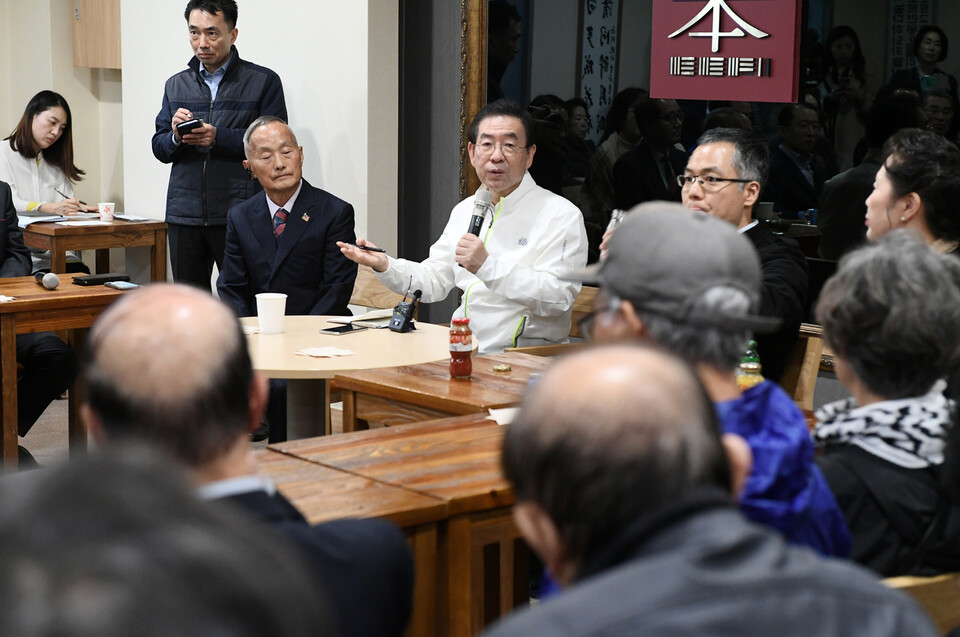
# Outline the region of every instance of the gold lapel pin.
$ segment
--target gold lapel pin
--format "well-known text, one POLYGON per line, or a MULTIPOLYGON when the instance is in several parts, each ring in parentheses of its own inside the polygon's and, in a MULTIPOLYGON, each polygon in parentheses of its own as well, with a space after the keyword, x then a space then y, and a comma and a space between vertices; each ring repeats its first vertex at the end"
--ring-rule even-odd
POLYGON ((310 218, 308 214, 307 215, 306 213, 302 215, 302 220, 305 222, 309 222, 310 218))

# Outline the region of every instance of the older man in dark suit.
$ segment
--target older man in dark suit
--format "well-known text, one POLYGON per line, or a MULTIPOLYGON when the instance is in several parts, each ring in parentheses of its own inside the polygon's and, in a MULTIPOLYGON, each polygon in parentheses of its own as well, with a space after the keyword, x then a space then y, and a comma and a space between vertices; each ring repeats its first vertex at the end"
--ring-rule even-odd
POLYGON ((279 118, 264 116, 254 121, 247 130, 244 139, 246 158, 244 165, 264 188, 265 194, 258 194, 229 210, 224 261, 217 285, 220 297, 232 307, 239 316, 256 315, 255 294, 263 292, 278 292, 287 294, 286 313, 292 315, 350 314, 347 308, 358 267, 341 253, 335 242, 354 243, 354 212, 351 205, 325 191, 314 187, 302 179, 303 152, 290 128, 279 118))
POLYGON ((253 372, 245 337, 230 310, 207 293, 184 285, 154 284, 125 296, 100 317, 90 334, 85 374, 88 390, 83 415, 93 438, 103 445, 126 440, 148 444, 166 453, 196 486, 202 498, 221 501, 250 516, 251 522, 263 525, 263 542, 284 542, 300 550, 305 565, 312 570, 338 620, 341 635, 400 637, 407 623, 412 605, 413 562, 404 535, 393 524, 378 520, 337 520, 313 527, 261 472, 246 434, 258 426, 267 394, 267 381, 253 372))

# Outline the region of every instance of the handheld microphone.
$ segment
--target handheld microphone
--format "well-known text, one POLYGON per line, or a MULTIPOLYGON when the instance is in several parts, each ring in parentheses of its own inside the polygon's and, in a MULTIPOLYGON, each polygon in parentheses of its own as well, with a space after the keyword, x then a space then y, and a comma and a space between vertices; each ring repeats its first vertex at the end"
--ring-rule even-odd
POLYGON ((414 292, 412 300, 408 302, 405 295, 404 300, 399 303, 394 310, 393 315, 388 325, 389 329, 396 332, 404 333, 409 331, 415 329, 413 318, 416 311, 416 307, 422 295, 422 291, 419 289, 414 292))
POLYGON ((53 290, 57 288, 60 282, 60 280, 57 274, 51 272, 43 273, 38 271, 35 275, 35 282, 39 285, 49 290, 53 290))
POLYGON ((488 190, 482 187, 476 194, 474 204, 474 211, 467 232, 479 237, 481 228, 488 211, 492 210, 492 193, 488 190))

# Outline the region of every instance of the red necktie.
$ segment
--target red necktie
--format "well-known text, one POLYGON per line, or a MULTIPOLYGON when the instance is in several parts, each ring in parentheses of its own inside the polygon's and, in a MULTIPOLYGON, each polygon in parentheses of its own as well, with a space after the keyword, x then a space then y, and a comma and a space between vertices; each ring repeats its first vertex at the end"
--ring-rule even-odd
POLYGON ((274 219, 274 233, 277 240, 284 231, 288 214, 286 210, 280 207, 275 214, 274 219))

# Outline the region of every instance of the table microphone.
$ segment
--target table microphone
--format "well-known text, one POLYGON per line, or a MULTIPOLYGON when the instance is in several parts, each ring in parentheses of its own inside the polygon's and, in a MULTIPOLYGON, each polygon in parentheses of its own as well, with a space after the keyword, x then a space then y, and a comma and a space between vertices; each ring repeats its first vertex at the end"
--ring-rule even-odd
POLYGON ((492 208, 492 193, 488 190, 484 188, 477 191, 474 202, 474 211, 467 232, 479 237, 482 225, 485 217, 492 208))
POLYGON ((53 290, 57 288, 60 282, 60 280, 57 274, 50 272, 45 273, 37 272, 34 276, 37 284, 49 290, 53 290))

